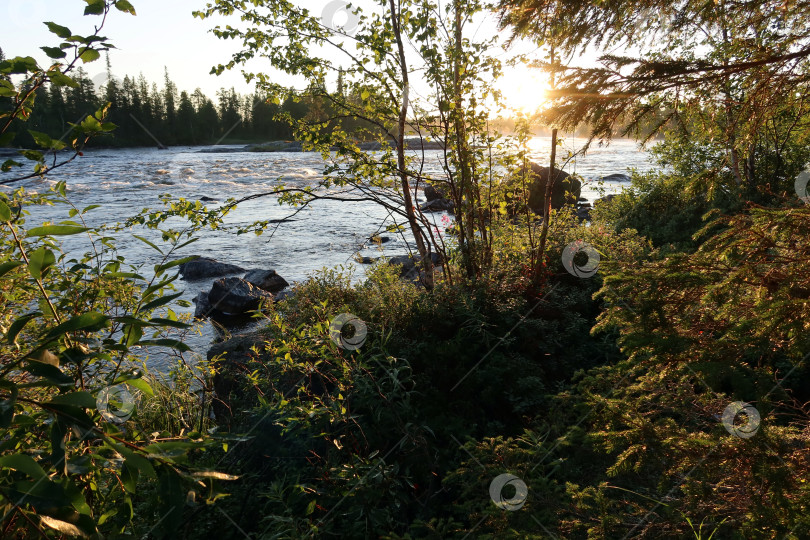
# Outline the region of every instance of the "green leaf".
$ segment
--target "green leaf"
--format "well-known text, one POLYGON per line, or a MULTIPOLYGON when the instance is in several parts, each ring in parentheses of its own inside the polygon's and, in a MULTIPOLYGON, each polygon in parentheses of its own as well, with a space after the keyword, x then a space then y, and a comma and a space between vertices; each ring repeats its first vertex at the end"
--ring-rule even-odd
POLYGON ((51 443, 51 453, 50 460, 56 470, 60 471, 60 474, 67 475, 67 461, 65 453, 65 446, 64 441, 70 428, 67 424, 57 417, 53 423, 49 434, 49 438, 51 443))
POLYGON ((128 0, 118 0, 115 5, 118 10, 123 12, 132 14, 134 17, 136 14, 135 8, 132 5, 128 0))
POLYGON ((159 252, 159 253, 163 254, 162 250, 156 245, 150 241, 143 237, 138 235, 133 235, 135 238, 148 245, 159 252))
POLYGON ((120 478, 125 489, 130 493, 135 493, 139 474, 138 469, 129 464, 125 460, 121 471, 120 478))
POLYGON ((0 386, 10 391, 12 395, 7 399, 0 401, 0 427, 7 428, 11 426, 13 420, 16 401, 19 391, 17 385, 7 381, 3 381, 0 386))
POLYGON ((45 271, 56 262, 53 252, 44 247, 40 247, 29 255, 29 262, 28 266, 31 276, 35 279, 40 279, 45 271))
POLYGON ((43 316, 41 312, 34 312, 17 318, 10 326, 6 336, 7 342, 10 344, 14 344, 18 335, 29 322, 37 317, 43 316))
POLYGON ((44 160, 44 156, 41 152, 33 150, 20 150, 20 154, 27 159, 31 161, 41 162, 44 160))
POLYGON ((54 412, 66 423, 86 430, 95 427, 95 424, 92 420, 82 408, 75 406, 56 403, 49 403, 46 404, 51 411, 54 412))
POLYGON ((166 295, 158 298, 142 306, 138 311, 141 312, 148 312, 158 307, 169 303, 178 298, 184 293, 182 292, 174 294, 166 295))
POLYGON ((105 326, 109 319, 107 316, 97 312, 90 312, 74 317, 50 330, 44 337, 45 341, 65 334, 71 332, 82 331, 95 331, 99 330, 105 326))
POLYGON ((241 477, 215 471, 196 471, 191 474, 192 477, 197 478, 209 478, 230 481, 237 480, 241 477))
POLYGON ((0 457, 0 468, 5 468, 12 469, 25 474, 37 480, 43 479, 47 477, 46 473, 34 459, 27 455, 21 454, 15 454, 11 455, 0 457))
POLYGON ((52 22, 43 22, 48 27, 49 31, 55 34, 60 38, 67 39, 72 33, 68 28, 57 24, 52 22))
POLYGON ((156 473, 152 465, 148 459, 141 455, 134 452, 123 445, 113 444, 112 447, 125 458, 125 461, 132 466, 140 471, 140 473, 151 478, 156 478, 156 473))
POLYGON ((29 130, 29 132, 34 139, 35 143, 39 146, 47 149, 60 150, 66 146, 64 142, 52 139, 49 135, 40 132, 29 130))
POLYGON ((91 228, 71 225, 50 225, 46 226, 36 227, 28 230, 27 237, 44 236, 64 236, 78 234, 88 231, 91 228))
POLYGON ((198 259, 200 257, 196 255, 179 259, 160 265, 155 265, 155 273, 159 275, 166 270, 198 259))
POLYGON ((64 387, 74 387, 75 383, 72 377, 68 376, 57 367, 51 365, 38 362, 28 362, 24 369, 33 375, 41 377, 55 386, 64 387))
POLYGON ((51 82, 54 86, 59 87, 67 86, 73 88, 79 88, 79 83, 72 78, 60 72, 55 72, 57 73, 52 73, 48 76, 51 82))
POLYGON ((178 536, 175 532, 183 524, 183 510, 185 503, 186 492, 183 490, 179 475, 175 473, 172 469, 165 467, 160 470, 158 486, 159 503, 162 513, 165 509, 169 509, 161 526, 166 537, 174 537, 178 536))
POLYGON ((143 337, 143 332, 142 325, 138 324, 128 324, 123 327, 122 332, 126 339, 125 344, 128 348, 134 345, 143 337))
POLYGON ((48 404, 56 404, 69 405, 92 409, 96 409, 96 400, 88 391, 79 391, 75 392, 64 393, 54 397, 48 404))
POLYGON ((74 524, 63 521, 44 515, 40 515, 40 524, 43 525, 60 533, 66 535, 73 537, 79 537, 86 538, 89 536, 74 524))
POLYGON ((106 6, 105 0, 84 0, 88 4, 84 11, 84 15, 99 15, 103 14, 106 6))
POLYGON ((11 210, 6 203, 0 200, 0 221, 7 222, 11 220, 12 215, 11 210))
POLYGON ((139 390, 145 394, 152 396, 154 396, 154 392, 150 385, 146 381, 142 379, 131 379, 126 381, 126 385, 127 384, 139 390))
POLYGON ((0 172, 9 172, 14 167, 22 167, 22 164, 12 159, 9 159, 4 161, 0 167, 0 172))
POLYGON ((98 132, 103 130, 103 127, 100 121, 92 116, 87 116, 80 124, 81 129, 86 133, 93 133, 98 132))
POLYGON ((60 48, 43 46, 44 47, 40 47, 46 54, 49 58, 56 59, 62 59, 66 57, 66 52, 60 48))
POLYGON ((89 63, 94 61, 100 58, 100 54, 98 50, 88 48, 83 51, 79 56, 83 63, 89 63))
POLYGON ((35 361, 57 367, 57 369, 60 365, 60 360, 58 356, 49 350, 44 348, 40 348, 30 353, 27 357, 35 361))
POLYGON ((164 318, 152 318, 148 321, 153 325, 158 326, 164 326, 181 329, 187 329, 192 327, 192 325, 175 320, 168 319, 164 318))

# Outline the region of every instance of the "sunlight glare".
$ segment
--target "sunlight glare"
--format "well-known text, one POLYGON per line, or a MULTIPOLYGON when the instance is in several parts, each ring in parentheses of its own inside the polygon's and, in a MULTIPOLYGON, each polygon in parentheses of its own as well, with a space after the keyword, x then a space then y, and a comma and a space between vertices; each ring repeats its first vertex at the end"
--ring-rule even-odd
POLYGON ((504 74, 498 82, 498 87, 502 93, 505 106, 510 110, 530 115, 536 112, 546 102, 546 94, 549 89, 547 74, 539 70, 522 67, 516 67, 504 74))

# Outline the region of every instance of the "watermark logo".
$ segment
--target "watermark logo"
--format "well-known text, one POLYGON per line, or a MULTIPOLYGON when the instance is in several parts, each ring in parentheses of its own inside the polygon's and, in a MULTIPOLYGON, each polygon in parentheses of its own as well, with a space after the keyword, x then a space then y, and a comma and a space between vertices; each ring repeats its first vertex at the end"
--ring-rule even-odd
POLYGON ((209 182, 212 171, 212 165, 210 160, 201 158, 189 152, 171 150, 172 153, 164 167, 158 168, 155 174, 158 178, 154 183, 163 183, 169 185, 187 181, 191 178, 209 182))
POLYGON ((128 420, 133 414, 135 407, 135 400, 133 396, 124 385, 118 385, 111 387, 106 387, 99 391, 96 401, 97 408, 106 421, 118 424, 122 424, 128 420))
POLYGON ((342 0, 333 0, 327 4, 322 12, 321 18, 324 25, 336 32, 349 36, 354 35, 358 29, 360 24, 360 18, 358 14, 351 9, 351 4, 342 0))
POLYGON ((123 86, 123 80, 113 74, 104 71, 93 76, 91 79, 97 89, 101 89, 106 88, 109 83, 112 83, 119 88, 123 86))
POLYGON ((730 404, 726 407, 722 415, 721 421, 726 430, 732 435, 745 439, 753 437, 758 431, 760 424, 760 415, 757 409, 748 403, 738 401, 730 404), (740 422, 744 419, 744 423, 740 422))
POLYGON ((330 324, 330 337, 335 344, 340 348, 352 351, 359 349, 365 343, 367 335, 367 327, 364 321, 351 314, 343 313, 334 318, 330 324), (347 327, 351 328, 350 331, 347 327))
POLYGON ((563 251, 562 256, 562 261, 565 268, 569 273, 576 277, 585 278, 589 278, 597 273, 601 258, 597 250, 587 243, 581 240, 578 240, 568 245, 563 251))
POLYGON ((806 204, 810 204, 810 195, 808 192, 808 184, 810 184, 810 171, 806 170, 801 172, 796 179, 794 185, 795 191, 799 198, 806 204))
POLYGON ((526 484, 519 477, 506 473, 498 476, 491 482, 489 489, 489 493, 492 500, 497 507, 503 510, 510 511, 516 511, 521 509, 524 505, 528 497, 528 489, 526 484), (508 486, 512 486, 515 491, 514 495, 509 498, 504 498, 504 489, 508 486))

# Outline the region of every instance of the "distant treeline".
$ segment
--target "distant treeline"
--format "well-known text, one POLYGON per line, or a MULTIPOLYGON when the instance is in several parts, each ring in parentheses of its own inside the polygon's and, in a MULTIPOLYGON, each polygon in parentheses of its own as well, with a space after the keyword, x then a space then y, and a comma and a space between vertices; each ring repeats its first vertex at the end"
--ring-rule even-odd
MULTIPOLYGON (((28 130, 46 133, 55 139, 68 134, 71 123, 79 122, 105 105, 111 103, 107 120, 118 126, 110 135, 93 138, 89 144, 96 146, 117 147, 195 145, 236 142, 290 140, 295 138, 290 123, 278 117, 288 115, 295 119, 310 118, 322 121, 331 116, 330 103, 311 95, 299 101, 288 99, 278 105, 258 94, 239 95, 233 88, 218 90, 215 102, 198 88, 191 93, 179 91, 166 69, 162 86, 148 80, 142 75, 117 78, 108 58, 105 71, 93 77, 80 68, 70 75, 78 83, 75 87, 47 85, 36 92, 36 105, 27 121, 15 120, 11 130, 17 134, 10 146, 32 148, 36 146, 28 130)), ((369 125, 356 118, 343 117, 338 122, 340 127, 354 134, 361 140, 367 138, 369 125)), ((510 118, 497 118, 492 121, 492 128, 503 133, 514 133, 516 120, 510 118)), ((10 109, 10 98, 0 96, 0 111, 10 109)), ((548 135, 551 131, 535 126, 535 135, 548 135)), ((588 136, 588 129, 584 126, 574 135, 588 136)), ((336 91, 344 91, 340 80, 336 91)), ((0 62, 5 58, 0 48, 0 62)), ((356 96, 358 104, 362 102, 361 96, 356 96)))
MULTIPOLYGON (((12 131, 18 133, 12 146, 35 147, 34 141, 28 130, 44 132, 56 138, 69 130, 69 124, 78 122, 107 103, 111 103, 108 120, 119 126, 111 135, 94 139, 93 145, 118 147, 139 146, 212 144, 223 141, 284 140, 293 138, 289 123, 277 119, 278 113, 287 113, 296 118, 304 118, 310 109, 309 104, 289 100, 277 105, 256 94, 240 95, 233 89, 220 89, 214 102, 198 88, 193 92, 179 91, 167 71, 161 88, 141 75, 137 77, 126 76, 122 79, 115 77, 108 61, 106 73, 92 78, 81 68, 71 76, 78 83, 76 87, 59 87, 48 85, 36 94, 36 106, 27 122, 15 121, 12 131)), ((9 108, 8 98, 0 98, 0 110, 9 108)))

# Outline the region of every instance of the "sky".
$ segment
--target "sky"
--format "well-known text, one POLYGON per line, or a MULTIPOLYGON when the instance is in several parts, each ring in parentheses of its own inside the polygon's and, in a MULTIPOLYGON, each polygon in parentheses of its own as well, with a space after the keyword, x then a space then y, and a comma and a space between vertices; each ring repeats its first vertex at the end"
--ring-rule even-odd
MULTIPOLYGON (((203 8, 207 0, 131 0, 137 12, 137 17, 113 10, 109 16, 103 32, 117 47, 110 55, 114 76, 122 78, 126 75, 136 76, 141 73, 150 81, 162 86, 165 66, 180 90, 192 91, 199 87, 213 100, 218 89, 234 87, 241 94, 253 90, 244 80, 239 70, 227 71, 219 76, 210 74, 211 66, 228 61, 240 48, 238 43, 219 39, 208 31, 218 23, 239 22, 225 19, 203 20, 192 17, 192 12, 203 8)), ((0 0, 1 33, 0 44, 7 56, 32 55, 44 66, 50 61, 38 47, 45 45, 56 45, 60 40, 48 31, 42 21, 52 21, 68 27, 75 33, 90 34, 101 18, 82 15, 84 2, 80 0, 0 0)), ((509 102, 526 112, 542 104, 545 75, 530 72, 524 69, 507 72, 500 85, 509 102)), ((101 59, 84 66, 90 77, 100 84, 106 79, 105 62, 101 59)), ((320 8, 325 13, 335 10, 336 0, 306 0, 305 5, 315 13, 320 8)), ((496 32, 494 20, 490 19, 476 30, 484 34, 496 32)), ((273 67, 260 65, 261 60, 253 60, 252 69, 271 73, 273 67)), ((338 10, 334 15, 337 25, 345 22, 346 14, 338 10)), ((370 0, 354 0, 361 5, 370 0)))
MULTIPOLYGON (((250 89, 239 71, 226 72, 219 76, 209 74, 211 67, 227 61, 238 48, 237 44, 221 40, 207 31, 216 24, 191 17, 191 12, 203 8, 206 0, 130 0, 138 13, 135 17, 113 9, 102 33, 118 48, 110 53, 114 76, 121 77, 143 73, 148 80, 162 84, 165 65, 179 89, 191 91, 198 87, 212 98, 220 87, 234 87, 242 94, 250 89)), ((42 65, 48 65, 48 59, 38 47, 58 43, 59 39, 48 31, 42 21, 52 21, 67 27, 77 34, 88 35, 101 18, 82 15, 85 3, 80 0, 0 0, 0 44, 7 57, 22 55, 35 57, 42 65)), ((91 78, 106 72, 103 58, 83 66, 91 78)))

